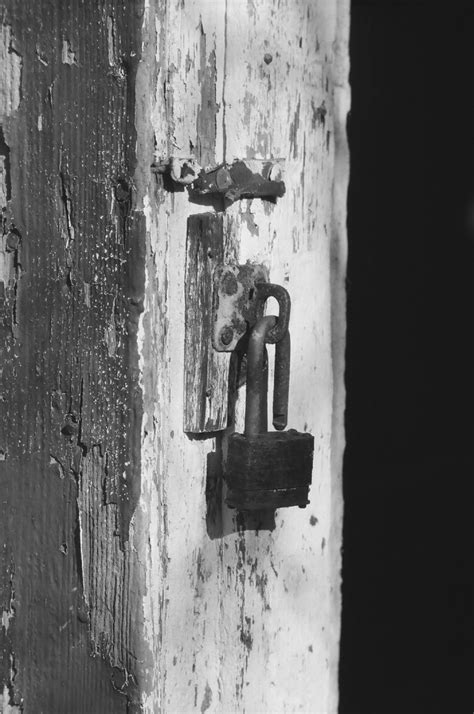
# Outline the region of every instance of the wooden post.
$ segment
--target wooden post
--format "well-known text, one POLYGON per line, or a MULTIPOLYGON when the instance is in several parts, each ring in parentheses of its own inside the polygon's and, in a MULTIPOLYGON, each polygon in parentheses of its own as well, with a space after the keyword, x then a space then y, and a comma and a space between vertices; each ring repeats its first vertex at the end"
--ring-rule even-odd
MULTIPOLYGON (((345 202, 348 172, 345 123, 348 106, 348 0, 189 0, 85 3, 3 0, 0 42, 0 196, 3 212, 0 275, 2 406, 0 425, 0 476, 2 485, 0 587, 2 609, 0 698, 6 711, 105 713, 131 712, 336 711, 340 600, 339 591, 342 497, 345 202), (313 433, 316 445, 310 507, 277 511, 276 520, 257 531, 220 505, 222 437, 192 439, 183 431, 187 220, 190 215, 220 208, 191 201, 186 189, 175 190, 149 170, 154 159, 194 157, 203 167, 236 158, 284 160, 286 194, 276 202, 241 199, 221 214, 227 242, 222 256, 231 263, 253 262, 267 266, 271 281, 284 285, 292 296, 292 363, 289 426, 313 433)), ((236 429, 242 430, 243 395, 236 402, 236 429)))
POLYGON ((4 625, 1 632, 3 702, 30 712, 126 712, 128 700, 139 701, 133 675, 141 632, 137 602, 144 587, 136 557, 129 544, 130 526, 140 493, 142 398, 138 383, 137 329, 144 298, 144 218, 134 207, 133 178, 136 163, 135 92, 142 20, 139 3, 28 2, 3 2, 0 53, 2 57, 1 116, 3 155, 2 188, 3 232, 0 252, 2 401, 0 431, 2 507, 0 522, 1 561, 0 578, 4 625))
MULTIPOLYGON (((269 523, 258 531, 246 529, 225 509, 212 509, 219 497, 221 438, 189 439, 182 430, 184 355, 186 217, 211 206, 194 204, 185 190, 169 192, 161 178, 143 183, 143 204, 147 219, 147 249, 145 310, 140 335, 143 358, 144 424, 141 515, 143 532, 150 534, 146 552, 147 588, 144 604, 152 666, 145 696, 147 711, 279 712, 290 711, 336 712, 337 706, 337 675, 340 601, 341 491, 345 238, 345 200, 348 170, 345 127, 349 96, 347 81, 348 3, 325 0, 267 0, 261 2, 188 0, 184 3, 160 3, 151 6, 144 26, 150 54, 156 57, 155 72, 144 66, 141 83, 148 143, 142 163, 154 147, 156 160, 193 155, 203 165, 238 159, 282 159, 287 193, 275 202, 240 200, 224 211, 226 239, 233 247, 233 263, 254 262, 268 266, 271 281, 285 285, 292 298, 292 361, 289 426, 315 434, 315 455, 310 507, 277 511, 274 531, 269 523)), ((244 398, 240 394, 236 407, 236 429, 242 431, 244 398)))

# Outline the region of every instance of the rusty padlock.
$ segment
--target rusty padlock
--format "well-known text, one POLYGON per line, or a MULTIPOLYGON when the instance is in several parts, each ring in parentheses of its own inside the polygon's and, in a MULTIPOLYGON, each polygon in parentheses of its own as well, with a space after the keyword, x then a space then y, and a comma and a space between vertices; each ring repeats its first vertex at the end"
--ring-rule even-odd
POLYGON ((288 330, 276 344, 275 351, 275 373, 273 397, 273 426, 279 431, 267 432, 267 381, 265 359, 265 343, 271 341, 271 333, 277 325, 278 319, 272 315, 260 319, 250 332, 247 354, 247 372, 245 434, 234 433, 229 437, 225 479, 227 486, 226 502, 228 506, 243 511, 280 508, 290 506, 305 507, 308 503, 308 493, 311 482, 314 444, 314 437, 308 433, 302 433, 295 430, 281 431, 286 427, 289 383, 290 337, 288 330))

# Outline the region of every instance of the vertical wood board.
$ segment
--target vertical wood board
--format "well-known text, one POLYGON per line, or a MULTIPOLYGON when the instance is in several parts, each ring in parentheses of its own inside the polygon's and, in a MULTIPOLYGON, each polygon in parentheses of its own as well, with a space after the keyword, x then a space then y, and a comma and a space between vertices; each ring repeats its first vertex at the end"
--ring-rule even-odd
POLYGON ((184 431, 194 433, 208 433, 224 429, 227 424, 227 402, 229 355, 215 351, 212 345, 213 321, 213 277, 215 268, 223 264, 224 248, 223 216, 212 212, 189 216, 187 223, 185 289, 185 315, 184 388, 184 431))
POLYGON ((141 628, 138 605, 142 596, 138 561, 130 547, 130 527, 140 491, 140 443, 142 410, 138 379, 137 331, 144 291, 144 241, 142 216, 135 210, 133 184, 136 163, 135 84, 141 48, 142 3, 107 0, 102 3, 5 1, 1 11, 0 56, 4 61, 0 86, 2 237, 0 252, 0 360, 2 367, 2 405, 0 422, 1 536, 0 594, 6 626, 0 632, 3 704, 31 712, 126 712, 137 706, 137 657, 141 628))
MULTIPOLYGON (((292 298, 292 364, 289 425, 315 435, 315 455, 311 504, 306 510, 290 509, 278 511, 274 530, 249 528, 225 508, 210 510, 210 495, 218 501, 225 439, 190 440, 182 429, 185 312, 182 297, 188 288, 185 268, 187 217, 210 207, 190 202, 186 191, 169 192, 159 179, 150 179, 144 199, 148 236, 146 297, 140 335, 145 412, 142 451, 142 495, 139 512, 151 535, 146 551, 147 591, 144 602, 147 641, 155 658, 149 689, 144 694, 145 711, 337 712, 337 673, 340 601, 339 585, 342 496, 341 492, 343 304, 345 194, 348 168, 344 126, 348 103, 348 2, 323 0, 268 0, 259 3, 190 1, 151 4, 144 28, 150 53, 157 61, 147 80, 155 88, 148 103, 157 157, 200 155, 203 131, 208 161, 238 158, 284 159, 287 193, 276 203, 241 200, 225 211, 224 226, 232 263, 264 263, 272 281, 286 286, 292 298)), ((242 431, 244 399, 238 398, 234 428, 242 431)))

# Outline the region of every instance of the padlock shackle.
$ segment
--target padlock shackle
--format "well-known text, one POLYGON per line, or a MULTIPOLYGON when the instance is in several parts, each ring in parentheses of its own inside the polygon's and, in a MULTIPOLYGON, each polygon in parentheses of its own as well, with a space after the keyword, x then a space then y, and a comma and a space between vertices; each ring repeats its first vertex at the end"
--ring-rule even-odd
MULTIPOLYGON (((278 322, 278 318, 274 316, 267 316, 260 319, 253 328, 250 333, 247 351, 247 377, 245 427, 245 435, 252 436, 267 431, 267 410, 268 366, 266 362, 266 351, 265 344, 269 334, 278 322)), ((277 344, 276 342, 273 397, 273 427, 278 430, 283 430, 287 424, 288 401, 290 370, 290 354, 291 348, 290 335, 288 330, 277 344)))
POLYGON ((273 316, 265 316, 258 321, 252 329, 250 333, 247 351, 245 428, 245 436, 253 436, 267 431, 267 373, 265 369, 265 343, 267 334, 277 324, 277 318, 273 316))
POLYGON ((257 282, 255 285, 259 300, 265 302, 270 296, 277 300, 279 307, 279 315, 275 327, 270 330, 265 340, 267 344, 274 344, 280 342, 288 330, 291 308, 291 300, 288 291, 282 286, 276 284, 264 282, 257 282))
POLYGON ((288 410, 290 370, 290 365, 291 343, 289 330, 287 331, 281 339, 275 346, 274 388, 273 389, 273 417, 272 421, 273 425, 276 430, 283 430, 287 426, 288 410))

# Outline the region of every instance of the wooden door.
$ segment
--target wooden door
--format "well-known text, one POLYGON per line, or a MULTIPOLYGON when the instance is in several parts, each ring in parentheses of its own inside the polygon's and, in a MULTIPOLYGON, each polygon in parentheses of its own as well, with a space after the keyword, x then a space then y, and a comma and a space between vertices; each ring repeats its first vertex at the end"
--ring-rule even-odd
MULTIPOLYGON (((0 111, 0 193, 3 215, 0 273, 2 376, 2 413, 0 439, 1 517, 2 686, 4 710, 31 712, 246 712, 336 711, 340 597, 339 588, 342 501, 340 480, 342 449, 345 229, 345 201, 348 166, 344 125, 348 107, 347 64, 348 0, 200 0, 3 2, 2 8, 0 111), (193 439, 183 431, 186 237, 188 216, 208 211, 222 213, 229 261, 265 263, 272 280, 287 287, 292 298, 292 364, 289 426, 314 433, 316 445, 310 507, 277 511, 274 527, 254 530, 209 494, 220 487, 225 433, 193 439), (203 205, 150 170, 152 163, 193 156, 203 167, 235 159, 277 159, 283 164, 286 195, 276 202, 243 199, 228 207, 203 205)), ((238 394, 235 428, 242 429, 244 397, 238 394)))

